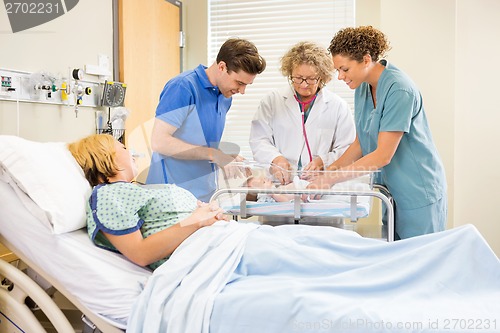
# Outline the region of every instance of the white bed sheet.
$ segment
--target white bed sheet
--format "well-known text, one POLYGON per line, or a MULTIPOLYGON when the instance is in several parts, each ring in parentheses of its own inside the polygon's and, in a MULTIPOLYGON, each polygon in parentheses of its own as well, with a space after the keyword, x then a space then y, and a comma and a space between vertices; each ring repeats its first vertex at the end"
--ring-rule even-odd
POLYGON ((126 328, 128 318, 133 304, 152 272, 132 263, 119 254, 98 248, 90 240, 85 229, 57 235, 53 234, 48 226, 33 215, 37 207, 33 204, 31 211, 26 208, 31 199, 19 191, 14 191, 10 184, 6 183, 6 176, 0 174, 0 233, 14 248, 40 267, 52 278, 61 283, 66 289, 73 296, 90 311, 112 325, 122 329, 126 328))

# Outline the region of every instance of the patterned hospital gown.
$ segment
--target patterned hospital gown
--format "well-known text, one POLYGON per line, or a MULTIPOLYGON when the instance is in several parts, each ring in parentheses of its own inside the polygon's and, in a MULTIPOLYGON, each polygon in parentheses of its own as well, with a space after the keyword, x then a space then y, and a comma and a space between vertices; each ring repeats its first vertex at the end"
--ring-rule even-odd
MULTIPOLYGON (((189 192, 179 187, 169 184, 145 186, 124 182, 118 182, 109 184, 101 184, 95 187, 89 200, 87 212, 87 226, 89 236, 97 246, 117 252, 117 250, 100 231, 116 235, 124 235, 140 230, 144 238, 171 226, 188 217, 197 206, 197 199, 189 192)), ((150 269, 155 269, 169 258, 165 258, 150 265, 150 269)))

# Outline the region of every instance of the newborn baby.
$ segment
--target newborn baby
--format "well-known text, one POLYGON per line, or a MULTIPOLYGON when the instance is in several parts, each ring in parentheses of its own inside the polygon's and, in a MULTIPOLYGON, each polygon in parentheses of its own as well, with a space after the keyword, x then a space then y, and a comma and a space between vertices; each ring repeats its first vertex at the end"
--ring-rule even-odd
MULTIPOLYGON (((297 176, 294 177, 293 182, 285 185, 277 185, 272 182, 271 178, 263 176, 250 176, 246 181, 245 186, 250 188, 265 189, 275 188, 278 189, 305 189, 309 183, 309 182, 301 179, 297 176)), ((295 194, 277 193, 264 193, 262 194, 258 194, 252 198, 246 198, 249 200, 255 200, 259 202, 284 202, 293 200, 295 194)))

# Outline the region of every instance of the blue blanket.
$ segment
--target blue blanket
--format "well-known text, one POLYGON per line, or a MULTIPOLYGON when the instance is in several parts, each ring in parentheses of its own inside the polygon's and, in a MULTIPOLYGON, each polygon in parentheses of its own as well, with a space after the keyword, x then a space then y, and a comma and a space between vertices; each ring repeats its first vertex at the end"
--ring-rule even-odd
POLYGON ((129 322, 128 332, 260 332, 471 332, 471 328, 483 332, 500 332, 500 262, 476 229, 470 225, 442 232, 390 243, 360 237, 356 233, 335 228, 303 225, 258 226, 232 222, 200 230, 183 243, 170 260, 155 271, 136 304, 129 322))

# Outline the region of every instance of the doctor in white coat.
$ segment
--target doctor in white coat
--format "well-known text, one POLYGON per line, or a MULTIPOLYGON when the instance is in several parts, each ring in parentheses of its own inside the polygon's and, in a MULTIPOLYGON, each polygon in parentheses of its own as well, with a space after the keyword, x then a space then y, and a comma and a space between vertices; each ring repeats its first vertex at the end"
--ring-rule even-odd
POLYGON ((321 89, 332 79, 333 65, 326 49, 312 42, 300 42, 291 48, 281 59, 281 71, 290 81, 290 85, 280 90, 272 91, 262 100, 251 124, 250 143, 254 158, 257 162, 271 165, 270 170, 271 174, 284 184, 290 183, 293 170, 311 171, 322 170, 339 158, 355 139, 355 128, 353 118, 348 104, 336 94, 327 89, 321 89))

